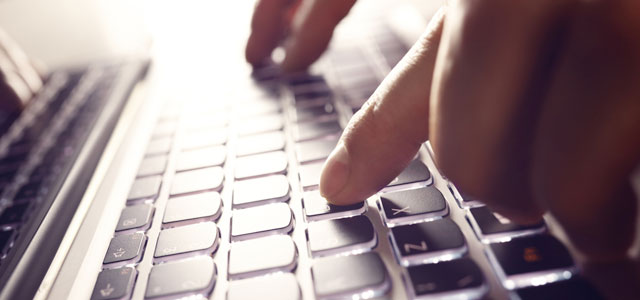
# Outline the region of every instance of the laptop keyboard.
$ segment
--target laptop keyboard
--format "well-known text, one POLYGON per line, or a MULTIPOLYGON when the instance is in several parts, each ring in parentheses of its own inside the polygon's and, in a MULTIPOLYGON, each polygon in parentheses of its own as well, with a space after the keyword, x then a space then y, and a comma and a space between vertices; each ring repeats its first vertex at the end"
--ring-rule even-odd
POLYGON ((127 198, 95 283, 91 299, 155 298, 276 299, 394 299, 398 295, 414 299, 477 299, 496 296, 515 299, 563 299, 567 295, 580 294, 597 295, 579 275, 568 250, 548 232, 544 223, 527 226, 516 225, 461 193, 435 170, 426 144, 419 156, 381 192, 364 203, 341 207, 328 204, 317 191, 322 163, 336 144, 346 119, 360 108, 392 66, 396 64, 407 50, 389 29, 374 22, 365 45, 344 42, 340 48, 331 49, 324 61, 330 72, 324 75, 309 74, 283 80, 270 68, 254 71, 254 79, 223 100, 194 102, 182 99, 169 101, 157 121, 127 198))

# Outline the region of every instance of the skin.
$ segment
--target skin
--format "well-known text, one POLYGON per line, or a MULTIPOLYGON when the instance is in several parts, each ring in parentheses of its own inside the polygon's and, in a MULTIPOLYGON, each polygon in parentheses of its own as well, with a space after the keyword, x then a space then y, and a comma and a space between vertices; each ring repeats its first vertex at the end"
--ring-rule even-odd
MULTIPOLYGON (((637 200, 630 184, 630 176, 640 161, 640 1, 606 1, 552 0, 530 1, 496 0, 453 0, 436 14, 422 36, 349 123, 338 145, 325 164, 319 189, 330 203, 344 205, 362 201, 383 187, 400 173, 427 139, 432 142, 437 166, 459 189, 489 205, 495 211, 522 224, 537 222, 546 211, 557 220, 573 244, 585 258, 584 271, 609 275, 598 283, 608 296, 617 299, 632 298, 639 293, 635 285, 616 286, 615 282, 639 282, 637 262, 629 260, 628 251, 635 235, 637 200)), ((275 46, 284 45, 286 53, 281 67, 288 72, 303 71, 326 49, 335 26, 353 5, 352 1, 262 1, 257 4, 253 19, 254 29, 247 46, 247 60, 256 66, 267 60, 275 46), (301 6, 290 21, 282 16, 293 4, 301 6), (268 24, 266 19, 281 21, 268 24)))

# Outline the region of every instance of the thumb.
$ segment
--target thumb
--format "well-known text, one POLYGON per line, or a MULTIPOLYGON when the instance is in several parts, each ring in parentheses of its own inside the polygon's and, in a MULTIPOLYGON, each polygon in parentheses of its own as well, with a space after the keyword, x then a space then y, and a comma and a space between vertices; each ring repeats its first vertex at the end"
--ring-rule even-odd
POLYGON ((424 33, 409 52, 385 79, 364 106, 350 121, 342 135, 340 141, 325 163, 320 180, 320 192, 329 202, 339 205, 346 205, 362 201, 386 185, 404 169, 417 152, 421 144, 428 139, 429 96, 433 71, 444 20, 444 8, 441 8, 432 19, 424 33))

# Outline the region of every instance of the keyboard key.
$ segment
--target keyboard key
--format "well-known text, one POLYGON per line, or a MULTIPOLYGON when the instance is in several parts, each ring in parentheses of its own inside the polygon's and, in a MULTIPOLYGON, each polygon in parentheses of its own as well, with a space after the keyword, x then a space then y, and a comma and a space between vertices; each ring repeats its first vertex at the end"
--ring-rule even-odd
POLYGON ((328 219, 332 219, 362 215, 366 210, 366 206, 364 201, 352 205, 344 206, 339 206, 328 203, 325 198, 322 197, 318 191, 313 191, 309 192, 305 192, 303 196, 303 203, 305 215, 308 221, 316 221, 328 219))
POLYGON ((222 203, 220 195, 218 192, 206 192, 196 194, 172 198, 169 199, 166 206, 163 221, 163 223, 170 225, 181 224, 184 222, 196 222, 202 220, 215 220, 220 216, 221 212, 222 203))
POLYGON ((164 173, 167 164, 167 160, 168 160, 166 155, 157 155, 155 156, 145 157, 142 161, 138 170, 137 177, 144 177, 152 175, 160 175, 164 173))
POLYGON ((278 131, 282 129, 284 125, 284 121, 281 114, 274 114, 272 115, 266 115, 254 118, 244 120, 238 125, 237 130, 237 134, 240 136, 244 136, 261 133, 273 131, 278 131))
POLYGON ((131 188, 127 200, 147 199, 155 199, 159 191, 161 184, 162 180, 162 176, 150 176, 136 179, 133 184, 131 188))
POLYGON ((152 135, 153 138, 156 138, 172 136, 175 132, 177 127, 177 122, 168 120, 167 121, 163 121, 158 123, 155 128, 152 135))
POLYGON ((545 231, 544 221, 539 222, 541 223, 526 226, 513 223, 508 219, 501 215, 491 212, 488 207, 483 206, 481 207, 474 207, 469 209, 469 220, 477 235, 483 243, 487 243, 508 241, 513 238, 541 233, 545 231))
POLYGON ((29 203, 22 203, 24 204, 19 204, 7 207, 0 216, 0 225, 4 227, 14 225, 21 223, 24 219, 27 213, 29 207, 29 203))
POLYGON ((480 299, 485 295, 488 289, 481 271, 475 263, 469 259, 465 258, 456 260, 437 263, 414 266, 407 269, 408 273, 408 289, 412 298, 419 297, 438 299, 448 295, 452 299, 480 299))
POLYGON ((294 274, 288 273, 278 273, 272 275, 248 279, 231 281, 229 284, 229 289, 227 295, 227 300, 245 300, 250 299, 273 300, 300 300, 301 296, 300 289, 294 274))
POLYGON ((311 269, 315 293, 316 297, 320 299, 366 299, 384 295, 390 288, 390 284, 387 272, 384 264, 377 253, 372 252, 362 254, 319 259, 312 265, 311 269))
POLYGON ((304 164, 309 162, 326 159, 336 146, 338 142, 339 138, 337 137, 328 137, 330 138, 307 141, 298 143, 297 142, 295 146, 296 156, 300 164, 304 164))
POLYGON ((279 131, 275 131, 273 132, 263 133, 240 138, 237 140, 236 153, 237 156, 243 156, 264 153, 274 151, 283 150, 285 146, 285 137, 283 132, 279 131))
POLYGON ((426 165, 421 161, 416 159, 411 162, 396 178, 387 185, 389 187, 418 182, 425 182, 429 181, 430 177, 430 173, 426 165))
POLYGON ((215 223, 211 222, 204 222, 173 228, 165 229, 160 232, 154 255, 155 259, 163 259, 168 256, 190 253, 188 255, 205 254, 209 254, 216 250, 219 242, 219 232, 215 223))
POLYGON ((548 235, 535 235, 533 236, 513 239, 509 242, 490 244, 488 254, 490 260, 493 264, 497 274, 502 280, 505 288, 510 289, 519 288, 539 284, 541 278, 543 279, 550 274, 557 274, 559 279, 568 279, 575 270, 574 263, 569 253, 562 243, 552 236, 548 235))
POLYGON ((115 231, 123 231, 132 229, 145 230, 148 228, 151 222, 151 218, 153 211, 153 207, 148 204, 139 204, 137 205, 129 206, 123 209, 115 231))
POLYGON ((222 146, 216 146, 212 147, 209 147, 186 151, 182 151, 179 156, 176 167, 176 171, 183 171, 209 167, 220 166, 225 162, 226 156, 226 147, 222 146))
POLYGON ((201 169, 182 172, 177 173, 173 179, 173 183, 171 189, 171 196, 177 195, 201 191, 221 191, 224 178, 224 174, 222 168, 218 167, 210 167, 201 169))
POLYGON ((124 264, 129 263, 134 263, 138 262, 145 243, 145 235, 142 233, 133 233, 131 234, 114 236, 111 241, 104 259, 104 264, 116 263, 120 263, 124 264))
POLYGON ((405 267, 418 264, 433 263, 444 260, 449 260, 460 257, 466 253, 467 249, 464 237, 458 226, 449 218, 403 226, 398 226, 391 229, 391 236, 392 244, 399 262, 405 267))
POLYGON ((314 139, 330 135, 339 135, 342 129, 339 123, 335 119, 330 121, 312 122, 303 123, 299 124, 295 127, 294 136, 295 141, 298 142, 314 139))
POLYGON ((13 202, 27 202, 35 200, 43 195, 47 192, 45 187, 43 184, 43 180, 36 180, 36 181, 24 185, 19 189, 14 198, 16 200, 13 202))
POLYGON ((150 273, 145 296, 147 298, 151 298, 167 296, 183 296, 195 294, 201 294, 205 296, 212 290, 216 280, 216 267, 211 257, 205 256, 199 256, 193 258, 170 262, 153 266, 150 273))
POLYGON ((275 202, 283 202, 289 200, 289 184, 285 175, 272 175, 269 176, 246 180, 236 181, 234 186, 233 203, 233 208, 243 208, 275 202))
POLYGON ((335 108, 332 103, 320 104, 322 105, 313 106, 305 107, 307 106, 298 107, 297 106, 295 110, 294 121, 298 122, 302 122, 314 120, 327 120, 331 119, 335 120, 338 116, 335 108))
POLYGON ((457 189, 453 184, 449 182, 448 187, 451 192, 461 208, 467 208, 484 206, 484 204, 470 196, 463 194, 465 193, 460 193, 457 189))
POLYGON ((354 217, 321 221, 309 223, 307 229, 308 247, 313 257, 331 255, 348 252, 372 249, 377 244, 377 237, 373 226, 370 220, 364 215, 354 217))
POLYGON ((145 154, 150 155, 166 154, 171 150, 172 144, 172 139, 169 137, 163 137, 161 138, 153 139, 150 141, 145 154))
POLYGON ((438 189, 433 186, 429 186, 420 188, 386 193, 381 194, 379 204, 380 204, 383 217, 388 227, 392 227, 398 225, 414 223, 418 221, 426 221, 440 218, 448 214, 448 210, 443 196, 438 189))
POLYGON ((319 185, 320 177, 322 169, 324 162, 320 161, 321 162, 316 162, 303 165, 299 167, 299 175, 303 189, 306 191, 308 190, 317 189, 319 185))
POLYGON ((4 253, 5 248, 9 245, 12 240, 14 231, 13 230, 9 230, 7 231, 0 231, 0 253, 4 253))
POLYGON ((235 179, 243 179, 272 174, 282 174, 286 173, 288 162, 286 154, 280 151, 242 157, 236 160, 235 173, 235 179))
POLYGON ((232 243, 229 254, 229 278, 236 279, 258 276, 279 271, 286 272, 292 271, 296 267, 297 251, 294 243, 290 236, 286 235, 274 235, 261 238, 232 243))
POLYGON ((242 102, 242 103, 235 107, 235 112, 237 117, 244 118, 253 117, 268 114, 280 112, 282 108, 278 99, 266 99, 264 100, 258 100, 242 102))
POLYGON ((228 122, 228 118, 225 113, 220 112, 211 114, 210 113, 196 112, 189 112, 189 116, 183 119, 183 128, 188 131, 211 130, 220 129, 220 127, 226 126, 228 122))
POLYGON ((98 300, 121 299, 129 295, 132 289, 136 276, 136 270, 132 267, 125 267, 121 268, 104 270, 99 273, 91 298, 93 300, 98 300))
POLYGON ((216 130, 200 130, 187 133, 183 137, 181 150, 189 150, 211 146, 222 145, 226 143, 227 139, 227 133, 226 129, 220 129, 216 130))
POLYGON ((249 239, 274 234, 285 234, 290 232, 293 228, 293 215, 289 206, 285 203, 276 203, 261 206, 233 211, 231 222, 231 239, 235 241, 249 239))
POLYGON ((574 277, 569 280, 564 280, 559 282, 555 282, 539 286, 528 287, 515 291, 520 300, 536 300, 540 299, 551 300, 579 299, 584 300, 599 300, 604 299, 598 291, 593 286, 583 279, 574 277))

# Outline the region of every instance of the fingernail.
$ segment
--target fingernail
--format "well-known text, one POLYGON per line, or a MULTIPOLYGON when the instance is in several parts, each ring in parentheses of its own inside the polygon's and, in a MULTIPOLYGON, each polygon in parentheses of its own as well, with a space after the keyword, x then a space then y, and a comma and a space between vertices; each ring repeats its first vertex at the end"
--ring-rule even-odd
POLYGON ((341 141, 330 155, 323 167, 322 174, 320 180, 320 192, 323 197, 328 198, 337 194, 343 189, 348 179, 350 171, 349 160, 349 155, 343 143, 341 141))

